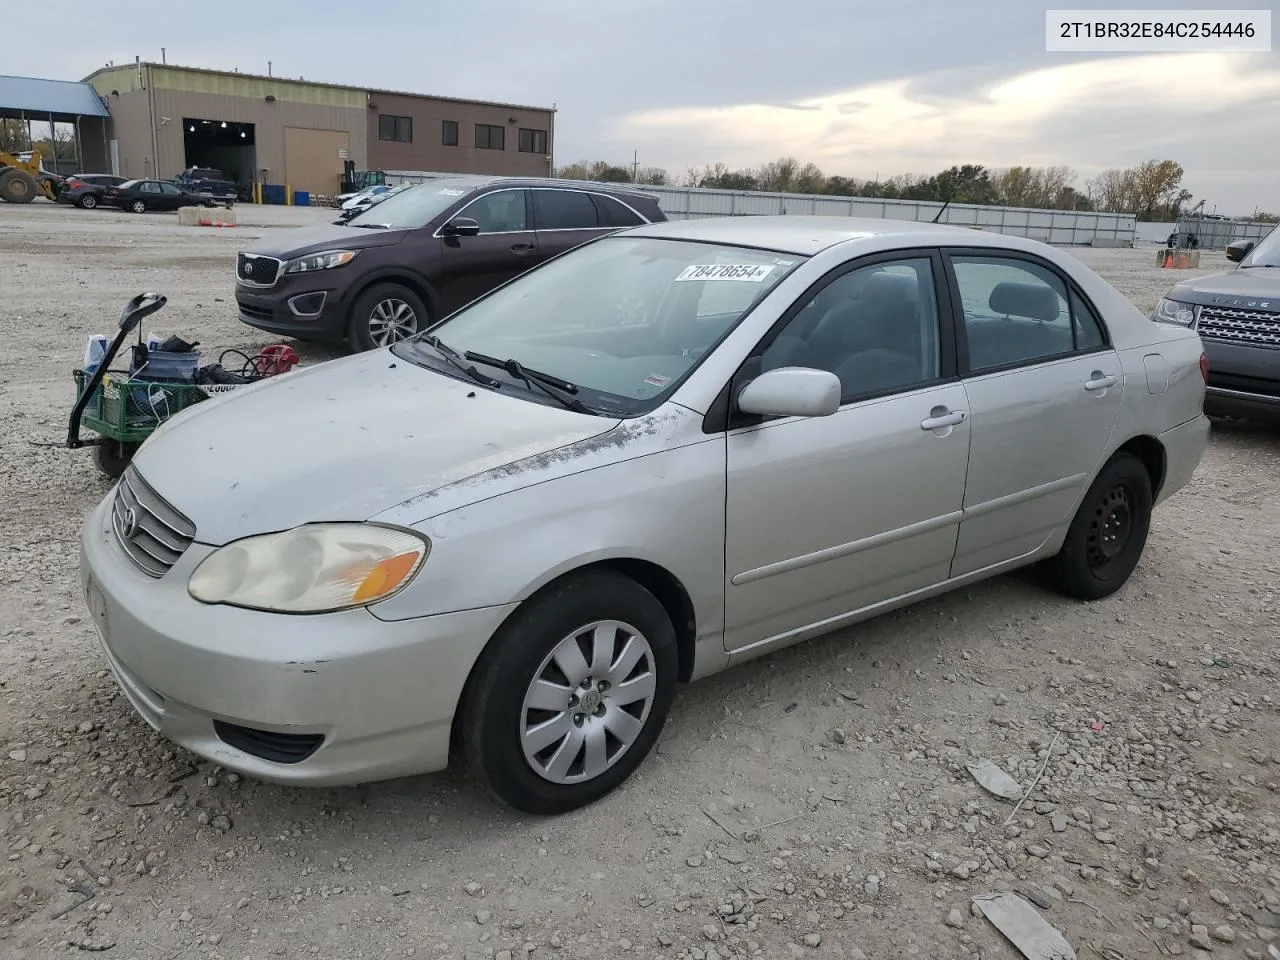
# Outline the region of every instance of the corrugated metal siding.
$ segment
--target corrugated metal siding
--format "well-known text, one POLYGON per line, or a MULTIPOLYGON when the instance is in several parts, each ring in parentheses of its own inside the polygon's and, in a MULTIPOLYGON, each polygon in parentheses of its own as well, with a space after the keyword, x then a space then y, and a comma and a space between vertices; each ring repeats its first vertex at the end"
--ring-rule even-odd
POLYGON ((21 111, 39 118, 39 114, 58 114, 76 116, 106 117, 108 113, 94 87, 87 83, 12 76, 0 76, 0 109, 21 111))
MULTIPOLYGON (((118 143, 119 175, 131 178, 145 178, 154 176, 147 94, 139 90, 132 91, 120 90, 120 95, 110 97, 111 113, 109 137, 118 143)), ((111 172, 109 158, 102 172, 111 172)))
MULTIPOLYGON (((154 92, 160 177, 173 176, 185 168, 185 147, 182 126, 183 118, 204 119, 255 124, 256 169, 266 168, 268 183, 289 183, 284 147, 285 127, 291 127, 344 132, 348 137, 348 156, 362 169, 367 153, 367 121, 363 104, 357 108, 279 100, 273 103, 259 99, 156 88, 154 92), (161 117, 170 117, 169 124, 161 124, 161 117)), ((145 98, 144 92, 134 97, 145 98)))
POLYGON ((1192 233, 1197 236, 1199 249, 1219 249, 1237 239, 1261 239, 1277 226, 1273 223, 1244 220, 1227 220, 1205 219, 1198 217, 1182 217, 1177 222, 1177 230, 1181 233, 1192 233))
MULTIPOLYGON (((944 205, 934 202, 721 190, 681 187, 660 187, 637 185, 639 189, 655 194, 669 219, 743 215, 832 215, 930 222, 944 205)), ((951 204, 937 222, 1026 237, 1060 245, 1088 245, 1097 242, 1131 246, 1136 232, 1136 216, 1127 214, 1045 210, 979 205, 951 204)))
POLYGON ((262 101, 269 94, 279 102, 364 110, 366 106, 367 94, 360 90, 306 83, 294 83, 283 79, 267 78, 245 75, 198 72, 153 65, 151 69, 155 89, 160 90, 243 98, 262 101))

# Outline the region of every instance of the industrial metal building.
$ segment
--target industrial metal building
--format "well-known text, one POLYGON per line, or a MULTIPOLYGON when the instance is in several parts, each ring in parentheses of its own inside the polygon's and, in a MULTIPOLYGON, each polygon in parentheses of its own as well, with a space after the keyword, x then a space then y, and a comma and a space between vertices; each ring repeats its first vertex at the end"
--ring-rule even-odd
POLYGON ((445 98, 320 83, 300 79, 209 70, 140 61, 123 66, 107 66, 86 77, 111 113, 110 171, 129 177, 170 178, 191 167, 214 167, 241 184, 274 184, 313 194, 336 194, 346 159, 358 169, 426 170, 509 175, 547 176, 551 173, 554 109, 445 98))

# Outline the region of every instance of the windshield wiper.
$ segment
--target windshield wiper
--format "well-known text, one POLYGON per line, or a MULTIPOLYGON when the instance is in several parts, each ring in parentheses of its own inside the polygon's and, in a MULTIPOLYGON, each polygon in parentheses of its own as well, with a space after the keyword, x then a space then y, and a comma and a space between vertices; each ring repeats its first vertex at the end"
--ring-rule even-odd
POLYGON ((501 387, 501 383, 486 376, 482 373, 472 364, 465 364, 456 350, 446 344, 434 335, 422 336, 421 341, 432 347, 451 364, 475 381, 492 388, 501 387))
POLYGON ((466 359, 482 364, 502 368, 513 377, 524 382, 532 389, 536 388, 569 409, 579 412, 593 415, 597 412, 572 395, 579 391, 576 386, 551 375, 526 368, 515 357, 502 360, 468 350, 464 355, 466 359))

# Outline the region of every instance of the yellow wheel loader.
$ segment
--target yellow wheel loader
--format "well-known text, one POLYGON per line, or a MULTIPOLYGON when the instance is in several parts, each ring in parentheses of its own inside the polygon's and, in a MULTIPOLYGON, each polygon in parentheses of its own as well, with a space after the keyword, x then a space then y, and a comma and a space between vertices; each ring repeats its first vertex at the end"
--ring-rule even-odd
POLYGON ((52 186, 45 180, 41 178, 41 158, 38 152, 33 152, 29 160, 24 161, 9 153, 0 152, 0 199, 12 203, 29 203, 38 195, 43 196, 50 200, 56 199, 52 186))

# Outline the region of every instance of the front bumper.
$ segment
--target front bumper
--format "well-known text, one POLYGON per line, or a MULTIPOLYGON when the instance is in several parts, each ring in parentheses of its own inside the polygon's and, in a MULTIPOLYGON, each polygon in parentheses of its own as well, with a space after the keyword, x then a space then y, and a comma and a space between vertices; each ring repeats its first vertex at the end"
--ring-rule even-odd
POLYGON ((1202 338, 1209 365, 1209 375, 1204 405, 1207 414, 1280 422, 1280 348, 1229 343, 1202 338))
POLYGON ((272 783, 323 786, 365 782, 435 771, 447 766, 452 720, 465 680, 484 645, 513 607, 501 606, 396 622, 381 621, 364 608, 313 616, 271 614, 199 603, 188 596, 185 585, 193 569, 214 548, 194 543, 166 575, 154 580, 136 569, 117 543, 108 522, 112 492, 89 516, 81 536, 81 584, 107 660, 122 691, 144 720, 168 739, 228 769, 272 783), (301 760, 281 763, 278 747, 283 741, 301 760))
MULTIPOLYGON (((283 279, 276 287, 269 290, 258 290, 237 284, 235 295, 240 319, 246 325, 272 333, 301 339, 340 342, 346 337, 345 319, 339 291, 326 288, 297 288, 283 279), (322 293, 324 298, 320 313, 312 315, 300 315, 290 307, 290 302, 322 293)), ((301 307, 311 306, 303 302, 301 307)))

